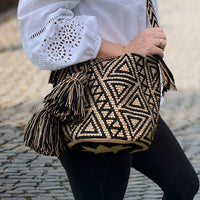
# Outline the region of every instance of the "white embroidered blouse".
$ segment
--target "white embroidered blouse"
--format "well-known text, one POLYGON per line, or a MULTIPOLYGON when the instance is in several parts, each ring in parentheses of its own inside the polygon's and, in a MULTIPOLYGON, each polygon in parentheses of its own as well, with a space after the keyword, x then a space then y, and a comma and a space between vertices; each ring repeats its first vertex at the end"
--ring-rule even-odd
MULTIPOLYGON (((97 56, 101 43, 101 38, 118 44, 125 45, 129 43, 140 31, 149 26, 149 22, 146 7, 146 0, 20 0, 18 8, 18 18, 22 41, 24 49, 29 58, 38 69, 57 70, 73 64, 93 59, 97 56)), ((153 0, 154 7, 157 13, 156 0, 153 0)))

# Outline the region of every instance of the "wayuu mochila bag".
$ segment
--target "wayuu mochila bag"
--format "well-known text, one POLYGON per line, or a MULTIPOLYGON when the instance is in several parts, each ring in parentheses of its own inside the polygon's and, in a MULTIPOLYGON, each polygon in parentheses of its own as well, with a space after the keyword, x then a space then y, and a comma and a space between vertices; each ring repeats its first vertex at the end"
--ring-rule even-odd
MULTIPOLYGON (((176 89, 174 82, 173 76, 163 60, 158 56, 148 56, 144 57, 135 53, 131 53, 116 57, 101 59, 96 59, 51 72, 49 82, 53 84, 53 89, 44 99, 44 107, 38 111, 34 113, 26 129, 24 140, 26 145, 41 154, 53 156, 59 156, 67 148, 74 150, 91 152, 95 154, 111 152, 115 153, 122 152, 127 152, 131 153, 148 149, 154 139, 154 135, 157 128, 159 114, 161 94, 161 85, 160 74, 162 75, 163 83, 163 91, 172 90, 176 89)), ((147 0, 147 7, 152 27, 158 27, 158 24, 151 0, 147 0)))

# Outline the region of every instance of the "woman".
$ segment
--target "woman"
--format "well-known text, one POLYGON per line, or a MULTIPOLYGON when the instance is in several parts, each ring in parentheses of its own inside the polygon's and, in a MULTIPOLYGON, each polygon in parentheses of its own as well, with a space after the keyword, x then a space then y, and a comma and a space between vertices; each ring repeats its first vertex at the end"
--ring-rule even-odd
MULTIPOLYGON (((158 28, 150 28, 146 7, 146 0, 113 0, 47 0, 43 1, 39 0, 20 0, 18 12, 19 23, 22 39, 23 46, 28 56, 35 66, 40 69, 53 70, 64 68, 71 65, 92 59, 124 55, 122 54, 132 52, 144 55, 158 55, 163 57, 166 44, 166 37, 162 29, 158 28)), ((198 177, 177 141, 163 120, 159 117, 158 129, 153 142, 149 150, 132 154, 121 154, 117 155, 109 154, 92 155, 85 152, 74 152, 70 150, 66 150, 59 158, 68 175, 71 187, 76 200, 122 200, 126 190, 131 166, 147 176, 160 186, 164 193, 163 199, 172 200, 192 200, 197 191, 199 186, 198 177)), ((157 12, 156 0, 153 4, 157 12)))

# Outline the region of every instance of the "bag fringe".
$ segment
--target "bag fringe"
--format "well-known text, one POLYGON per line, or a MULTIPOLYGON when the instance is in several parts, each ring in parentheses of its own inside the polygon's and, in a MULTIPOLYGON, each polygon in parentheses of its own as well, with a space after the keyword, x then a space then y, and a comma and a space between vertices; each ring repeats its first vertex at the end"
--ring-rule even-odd
POLYGON ((82 71, 80 72, 74 73, 72 76, 68 77, 55 86, 51 92, 44 98, 44 105, 46 109, 51 111, 53 115, 63 121, 72 122, 70 121, 80 122, 85 116, 85 102, 84 87, 87 83, 87 77, 86 72, 82 71))
POLYGON ((35 112, 28 124, 25 134, 24 139, 24 144, 29 147, 36 151, 37 153, 45 155, 54 156, 58 156, 65 151, 66 147, 66 143, 64 138, 64 134, 62 131, 61 127, 61 123, 57 119, 53 117, 51 113, 47 111, 44 108, 40 110, 36 112, 35 112))
POLYGON ((161 68, 161 71, 163 79, 163 92, 167 92, 168 90, 171 91, 177 91, 177 87, 176 89, 174 78, 173 75, 161 57, 157 56, 155 56, 158 60, 158 62, 161 68))

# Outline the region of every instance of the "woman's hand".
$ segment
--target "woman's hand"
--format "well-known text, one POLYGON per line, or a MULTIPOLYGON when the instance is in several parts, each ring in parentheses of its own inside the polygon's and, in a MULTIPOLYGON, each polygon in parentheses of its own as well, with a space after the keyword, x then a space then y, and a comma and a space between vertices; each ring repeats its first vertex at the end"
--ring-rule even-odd
POLYGON ((149 55, 158 55, 161 57, 165 56, 164 55, 164 51, 166 44, 166 36, 161 28, 149 28, 149 29, 145 29, 137 36, 127 45, 123 47, 124 49, 123 53, 128 53, 133 52, 144 56, 149 55))
POLYGON ((102 58, 122 55, 126 53, 136 53, 144 56, 149 55, 158 55, 161 57, 165 56, 164 55, 164 51, 166 44, 166 37, 162 29, 158 28, 148 28, 150 29, 145 29, 128 44, 129 45, 124 46, 107 41, 103 39, 101 45, 97 58, 102 58))

